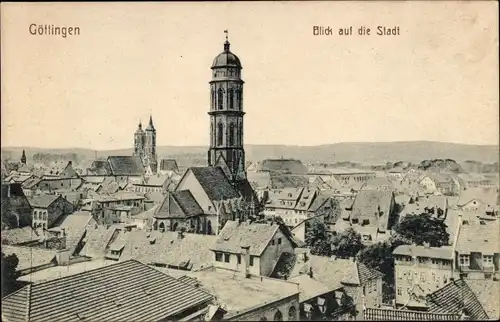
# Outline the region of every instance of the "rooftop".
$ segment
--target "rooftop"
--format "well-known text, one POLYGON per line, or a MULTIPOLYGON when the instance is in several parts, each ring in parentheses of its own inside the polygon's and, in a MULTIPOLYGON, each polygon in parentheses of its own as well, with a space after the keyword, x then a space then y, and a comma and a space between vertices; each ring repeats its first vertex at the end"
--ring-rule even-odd
POLYGON ((452 260, 454 251, 452 247, 428 247, 416 245, 399 245, 393 252, 394 255, 402 255, 411 256, 432 258, 452 260))
POLYGON ((224 305, 229 315, 237 314, 252 307, 265 305, 299 293, 299 288, 297 284, 277 279, 253 276, 249 278, 245 278, 244 274, 241 273, 212 267, 196 272, 187 272, 186 275, 190 277, 195 278, 200 282, 202 289, 216 296, 218 301, 224 305))
POLYGON ((18 258, 19 262, 17 268, 18 271, 40 266, 43 265, 48 264, 53 261, 56 255, 56 251, 48 249, 31 247, 16 246, 2 245, 2 252, 6 255, 15 254, 18 258))
POLYGON ((181 282, 176 279, 134 260, 130 260, 58 279, 29 285, 2 299, 2 315, 5 320, 12 321, 39 320, 79 320, 84 319, 94 321, 98 320, 115 321, 146 321, 166 319, 170 319, 186 310, 202 304, 207 304, 214 299, 211 294, 181 282), (45 300, 50 297, 50 301, 45 300))

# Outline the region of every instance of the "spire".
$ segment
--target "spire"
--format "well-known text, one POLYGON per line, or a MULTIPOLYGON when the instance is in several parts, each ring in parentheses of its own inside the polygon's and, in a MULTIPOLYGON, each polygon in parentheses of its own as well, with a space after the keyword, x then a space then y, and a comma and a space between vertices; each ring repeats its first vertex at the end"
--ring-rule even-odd
POLYGON ((224 44, 224 52, 229 52, 230 46, 230 44, 228 40, 228 30, 224 30, 225 35, 226 39, 225 43, 224 44))
POLYGON ((26 164, 26 156, 24 148, 23 150, 21 159, 21 163, 23 164, 26 164))
POLYGON ((146 130, 155 131, 155 129, 153 123, 152 116, 150 113, 150 117, 148 126, 146 130))

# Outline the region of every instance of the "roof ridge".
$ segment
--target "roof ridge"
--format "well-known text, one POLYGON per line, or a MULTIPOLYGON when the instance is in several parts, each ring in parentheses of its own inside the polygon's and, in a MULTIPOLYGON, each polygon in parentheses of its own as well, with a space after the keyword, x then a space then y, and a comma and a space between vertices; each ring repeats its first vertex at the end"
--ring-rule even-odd
POLYGON ((60 278, 49 280, 42 281, 38 283, 36 281, 33 285, 33 286, 37 286, 44 285, 49 283, 63 280, 71 278, 85 274, 90 272, 94 272, 106 269, 109 269, 110 267, 123 266, 124 266, 130 262, 134 261, 144 265, 146 265, 134 259, 127 259, 129 260, 119 261, 117 262, 109 265, 105 265, 97 268, 88 270, 78 273, 70 275, 64 276, 60 278))

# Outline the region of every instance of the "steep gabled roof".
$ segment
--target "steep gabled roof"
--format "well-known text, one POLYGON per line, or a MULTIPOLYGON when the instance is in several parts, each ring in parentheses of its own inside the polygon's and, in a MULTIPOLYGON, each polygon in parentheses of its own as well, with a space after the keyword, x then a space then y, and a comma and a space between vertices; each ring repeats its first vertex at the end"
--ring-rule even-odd
MULTIPOLYGON (((225 225, 219 234, 216 242, 212 249, 212 250, 237 254, 242 254, 242 246, 250 246, 249 251, 251 255, 260 256, 264 251, 272 239, 280 228, 280 225, 276 224, 254 223, 249 224, 245 222, 240 223, 236 221, 227 221, 225 225)), ((294 244, 294 240, 289 240, 294 244)))
POLYGON ((167 192, 165 197, 162 203, 155 213, 153 217, 160 218, 187 218, 204 214, 203 210, 197 202, 189 190, 181 190, 179 191, 171 192, 167 192))
POLYGON ((190 167, 187 172, 191 171, 211 201, 217 200, 215 201, 237 198, 241 197, 239 193, 231 184, 221 167, 190 167))
POLYGON ((29 202, 31 207, 36 208, 47 208, 55 202, 60 196, 61 195, 54 195, 43 194, 39 195, 27 197, 29 202))
POLYGON ((393 191, 364 190, 358 192, 352 207, 351 219, 359 219, 360 223, 364 219, 369 219, 371 225, 378 223, 377 227, 378 227, 380 231, 386 231, 388 227, 388 222, 390 209, 393 198, 393 191))
POLYGON ((108 161, 113 175, 118 176, 140 176, 145 174, 145 170, 140 157, 138 156, 109 156, 108 161))
POLYGON ((427 304, 429 308, 429 312, 438 313, 444 313, 459 314, 464 313, 473 320, 482 320, 489 319, 481 304, 478 300, 465 281, 461 279, 451 282, 440 289, 426 296, 427 304))
POLYGON ((8 321, 42 320, 61 321, 79 320, 96 321, 100 320, 111 321, 155 321, 165 319, 171 319, 176 315, 186 310, 212 301, 213 296, 197 288, 181 282, 176 279, 134 260, 130 260, 58 279, 26 286, 21 290, 2 299, 2 311, 6 310, 11 319, 8 321), (24 303, 24 308, 19 307, 24 303))

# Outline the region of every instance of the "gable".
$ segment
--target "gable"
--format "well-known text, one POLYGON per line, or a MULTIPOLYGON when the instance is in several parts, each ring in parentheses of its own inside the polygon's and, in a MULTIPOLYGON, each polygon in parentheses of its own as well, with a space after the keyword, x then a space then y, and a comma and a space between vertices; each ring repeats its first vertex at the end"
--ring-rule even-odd
POLYGON ((174 191, 189 190, 194 198, 198 203, 205 213, 210 214, 214 214, 216 213, 214 204, 197 179, 194 175, 191 169, 188 169, 177 185, 174 191))

